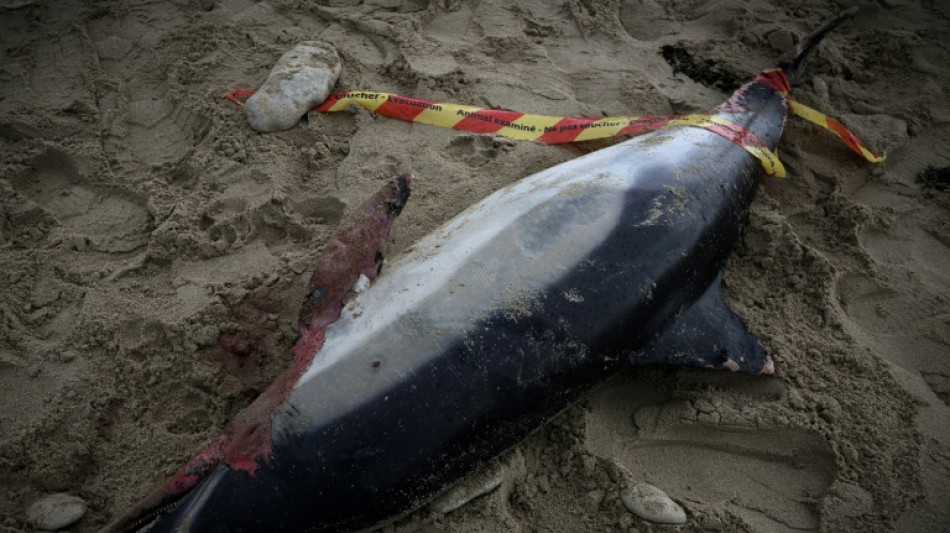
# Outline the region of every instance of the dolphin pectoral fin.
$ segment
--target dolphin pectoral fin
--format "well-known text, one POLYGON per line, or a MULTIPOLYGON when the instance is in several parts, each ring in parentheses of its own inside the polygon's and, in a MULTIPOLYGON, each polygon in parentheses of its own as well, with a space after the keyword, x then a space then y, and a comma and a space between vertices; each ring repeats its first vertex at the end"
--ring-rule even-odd
POLYGON ((774 366, 771 358, 767 353, 756 336, 747 329, 742 319, 729 308, 722 294, 720 273, 701 297, 688 308, 668 327, 642 349, 630 357, 631 363, 638 366, 659 365, 697 366, 707 368, 757 374, 774 374, 774 366))
MULTIPOLYGON (((327 242, 314 270, 300 314, 300 336, 292 351, 294 359, 290 366, 250 405, 238 414, 222 433, 198 450, 184 467, 160 484, 135 507, 103 528, 100 533, 124 533, 135 531, 156 520, 168 523, 186 509, 189 514, 202 509, 203 499, 225 476, 228 471, 241 470, 252 474, 259 464, 269 461, 272 438, 271 416, 322 345, 326 327, 338 319, 347 300, 353 292, 357 292, 378 275, 390 229, 409 197, 411 175, 405 174, 390 181, 345 218, 327 242)), ((236 346, 243 345, 240 351, 246 351, 262 338, 258 332, 246 330, 223 338, 218 348, 223 361, 235 358, 236 346)), ((244 308, 249 323, 259 315, 244 308)), ((177 526, 175 531, 192 531, 177 526)), ((190 520, 181 519, 183 524, 191 524, 190 520)))
POLYGON ((313 271, 299 315, 299 338, 292 351, 296 359, 309 359, 320 348, 326 327, 337 320, 345 303, 356 293, 366 288, 372 280, 376 278, 382 268, 383 254, 393 222, 401 212, 410 194, 411 174, 404 174, 393 179, 342 220, 325 245, 313 271))

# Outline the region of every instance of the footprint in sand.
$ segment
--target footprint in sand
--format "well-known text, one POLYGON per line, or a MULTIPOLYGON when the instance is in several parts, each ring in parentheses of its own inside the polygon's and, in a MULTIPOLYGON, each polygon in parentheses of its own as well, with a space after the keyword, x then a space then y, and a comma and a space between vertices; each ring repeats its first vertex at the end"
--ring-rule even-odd
MULTIPOLYGON (((820 525, 818 503, 828 492, 837 475, 833 451, 818 434, 792 428, 760 428, 687 421, 681 414, 683 410, 694 410, 688 401, 673 399, 648 376, 629 374, 610 382, 590 396, 593 407, 586 431, 590 452, 623 466, 637 480, 658 485, 673 498, 697 508, 723 508, 743 521, 751 530, 779 532, 817 529, 820 525)), ((775 380, 742 379, 739 375, 736 392, 758 403, 776 399, 784 387, 775 380)), ((723 380, 722 388, 731 389, 723 380)))
POLYGON ((919 277, 921 282, 950 288, 950 273, 947 268, 950 258, 950 238, 944 233, 945 229, 935 227, 929 231, 919 222, 909 217, 904 217, 886 232, 870 228, 864 231, 861 239, 869 254, 879 262, 887 266, 897 267, 919 277))
POLYGON ((187 434, 196 434, 207 430, 213 423, 212 415, 214 408, 212 400, 207 393, 197 388, 179 383, 171 383, 160 387, 153 392, 155 400, 149 403, 150 409, 144 414, 144 418, 157 426, 162 427, 169 433, 178 435, 187 434))
POLYGON ((337 198, 329 197, 308 196, 302 198, 293 205, 293 210, 303 217, 306 222, 334 226, 341 220, 347 205, 337 198))
POLYGON ((5 97, 0 99, 0 112, 22 110, 23 105, 37 105, 53 109, 67 109, 84 96, 85 89, 82 70, 85 59, 83 45, 77 31, 66 31, 58 35, 38 40, 31 62, 18 65, 14 62, 1 69, 12 75, 0 76, 0 88, 13 90, 13 92, 2 91, 5 97))
POLYGON ((640 3, 624 2, 621 6, 619 12, 619 20, 622 27, 629 36, 635 40, 649 42, 654 41, 661 37, 664 33, 668 33, 675 23, 671 23, 664 7, 657 2, 644 2, 640 3))
POLYGON ((106 154, 112 162, 113 170, 118 173, 140 167, 142 163, 155 166, 179 162, 204 140, 211 130, 211 121, 205 116, 193 111, 168 94, 168 90, 164 81, 147 84, 147 75, 143 74, 141 79, 127 87, 106 91, 98 100, 103 129, 106 133, 103 144, 106 154))
MULTIPOLYGON (((871 345, 891 362, 913 373, 919 373, 923 380, 939 399, 947 403, 950 380, 950 347, 946 344, 950 337, 950 316, 938 300, 931 301, 906 288, 884 287, 881 282, 862 274, 850 273, 841 277, 837 286, 838 299, 848 318, 869 340, 871 345)), ((897 279, 898 284, 905 282, 897 279)))
POLYGON ((486 136, 467 136, 453 139, 445 151, 448 156, 471 167, 480 167, 490 162, 500 154, 513 148, 511 143, 486 136))
POLYGON ((950 262, 950 242, 941 226, 942 214, 925 211, 909 212, 901 216, 885 231, 873 226, 864 229, 858 239, 884 275, 879 280, 860 273, 842 275, 836 287, 837 297, 846 315, 861 335, 867 338, 871 346, 889 361, 909 371, 912 375, 919 374, 923 381, 942 402, 947 403, 947 384, 950 380, 950 317, 947 311, 946 297, 950 295, 950 277, 945 266, 950 262))
POLYGON ((128 111, 129 126, 127 135, 122 142, 128 149, 141 160, 153 164, 159 164, 178 161, 187 154, 190 149, 201 141, 210 130, 210 121, 205 117, 197 114, 174 102, 165 94, 159 95, 136 95, 136 99, 129 104, 128 111))
POLYGON ((104 252, 128 252, 146 244, 151 225, 151 219, 142 199, 131 193, 114 190, 108 190, 89 184, 79 169, 75 160, 67 153, 52 148, 34 158, 30 169, 13 178, 12 182, 16 191, 37 205, 58 223, 58 227, 51 230, 50 237, 51 242, 64 242, 81 251, 88 249, 104 252))
POLYGON ((464 37, 471 28, 473 19, 473 8, 469 5, 462 3, 457 9, 436 14, 425 25, 423 30, 426 36, 437 41, 450 45, 454 45, 458 43, 460 37, 464 37))
POLYGON ((274 253, 287 243, 287 239, 296 240, 306 239, 310 235, 306 224, 335 224, 342 216, 346 205, 334 198, 299 198, 292 200, 280 194, 267 177, 256 171, 237 172, 228 179, 232 182, 206 206, 198 225, 208 242, 204 249, 204 256, 211 257, 225 254, 259 239, 274 253))

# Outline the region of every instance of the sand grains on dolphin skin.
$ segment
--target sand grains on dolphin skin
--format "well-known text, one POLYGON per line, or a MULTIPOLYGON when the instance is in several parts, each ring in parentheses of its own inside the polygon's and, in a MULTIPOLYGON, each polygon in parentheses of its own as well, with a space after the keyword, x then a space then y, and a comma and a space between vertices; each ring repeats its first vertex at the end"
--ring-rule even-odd
POLYGON ((40 530, 58 530, 75 523, 86 513, 87 505, 83 499, 66 493, 56 493, 44 497, 31 504, 26 511, 27 520, 35 527, 40 530))
POLYGON ((270 132, 290 129, 313 107, 323 102, 338 79, 341 69, 341 61, 335 49, 328 44, 315 41, 306 41, 298 44, 282 56, 276 63, 268 77, 258 91, 247 100, 245 110, 250 126, 258 132, 270 132))
POLYGON ((686 523, 686 516, 685 511, 659 488, 645 483, 639 483, 634 486, 622 489, 620 494, 622 502, 627 509, 641 518, 656 523, 677 525, 686 523))

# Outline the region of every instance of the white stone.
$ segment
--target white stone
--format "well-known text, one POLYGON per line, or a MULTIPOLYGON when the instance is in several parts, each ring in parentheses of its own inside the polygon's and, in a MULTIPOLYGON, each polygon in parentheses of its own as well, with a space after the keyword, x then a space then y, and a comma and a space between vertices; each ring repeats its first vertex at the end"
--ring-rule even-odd
POLYGON ((64 493, 57 493, 42 498, 29 506, 26 513, 28 521, 40 530, 55 530, 63 528, 76 522, 86 513, 87 503, 81 498, 64 493))
POLYGON ((640 517, 651 522, 666 524, 682 524, 686 522, 686 515, 684 510, 660 489, 645 483, 638 483, 632 487, 621 490, 621 499, 628 510, 640 517))
POLYGON ((306 41, 298 44, 279 59, 268 77, 258 91, 247 100, 245 110, 250 126, 258 132, 270 132, 291 129, 313 107, 323 102, 338 79, 341 69, 341 61, 336 51, 329 44, 313 41, 306 41))

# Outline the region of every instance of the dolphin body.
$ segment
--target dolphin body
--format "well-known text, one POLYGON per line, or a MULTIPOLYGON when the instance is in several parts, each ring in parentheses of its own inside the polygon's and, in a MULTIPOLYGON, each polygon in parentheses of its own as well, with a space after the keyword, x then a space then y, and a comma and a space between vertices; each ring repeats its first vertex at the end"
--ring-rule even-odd
MULTIPOLYGON (((740 231, 761 172, 756 161, 739 146, 712 131, 681 126, 644 135, 534 174, 483 199, 413 246, 372 285, 344 304, 360 273, 372 278, 388 226, 408 194, 408 178, 399 178, 378 196, 374 213, 362 227, 378 227, 383 236, 362 251, 339 252, 354 256, 341 289, 318 268, 306 298, 293 367, 178 473, 125 518, 107 527, 106 531, 194 532, 352 531, 366 528, 415 508, 521 440, 577 400, 586 391, 629 365, 674 364, 771 375, 774 364, 757 340, 727 306, 720 291, 721 272, 740 231)), ((712 113, 748 130, 774 150, 786 117, 785 76, 778 71, 746 83, 712 113)), ((791 76, 799 73, 801 60, 783 68, 791 76)), ((350 243, 358 246, 360 231, 353 230, 350 243)))

